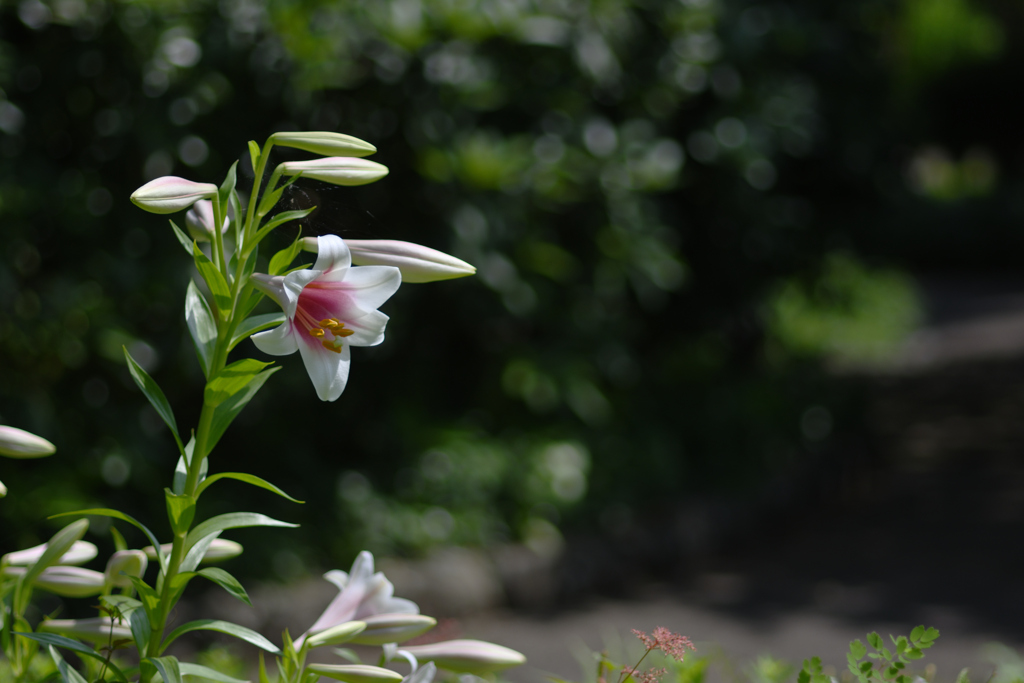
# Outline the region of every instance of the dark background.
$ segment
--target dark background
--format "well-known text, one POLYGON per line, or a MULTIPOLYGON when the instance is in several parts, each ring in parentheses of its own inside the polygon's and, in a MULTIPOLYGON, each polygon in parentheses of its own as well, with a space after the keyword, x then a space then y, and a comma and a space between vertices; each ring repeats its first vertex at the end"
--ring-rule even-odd
MULTIPOLYGON (((337 403, 319 403, 297 355, 290 357, 233 426, 211 458, 212 471, 252 471, 307 502, 303 507, 229 481, 204 498, 199 515, 251 509, 303 524, 298 530, 239 531, 250 559, 232 572, 292 580, 314 567, 347 566, 358 549, 416 558, 443 544, 488 546, 516 540, 538 548, 561 531, 578 538, 645 539, 653 562, 676 551, 656 520, 710 501, 731 510, 776 497, 782 504, 842 498, 844 473, 887 466, 886 450, 873 448, 872 395, 862 379, 896 355, 907 335, 932 314, 918 283, 932 277, 1015 272, 1024 243, 1019 88, 1024 8, 995 0, 810 1, 638 0, 437 3, 396 0, 365 2, 25 2, 0 7, 0 421, 48 437, 59 449, 48 461, 0 461, 9 496, 0 503, 0 548, 19 548, 42 541, 60 524, 46 515, 96 505, 119 507, 165 533, 162 495, 175 461, 174 444, 123 368, 123 344, 162 385, 185 431, 197 418, 203 381, 180 312, 191 267, 163 218, 138 211, 127 196, 151 177, 171 174, 219 184, 228 165, 276 130, 338 130, 372 142, 391 173, 383 182, 361 188, 317 188, 320 207, 302 231, 414 241, 457 255, 479 267, 475 278, 403 288, 383 309, 392 317, 383 346, 356 350, 349 387, 337 403)), ((274 237, 279 248, 296 234, 289 227, 274 237)), ((106 543, 100 519, 90 539, 106 543)), ((236 357, 259 352, 243 343, 236 357)))

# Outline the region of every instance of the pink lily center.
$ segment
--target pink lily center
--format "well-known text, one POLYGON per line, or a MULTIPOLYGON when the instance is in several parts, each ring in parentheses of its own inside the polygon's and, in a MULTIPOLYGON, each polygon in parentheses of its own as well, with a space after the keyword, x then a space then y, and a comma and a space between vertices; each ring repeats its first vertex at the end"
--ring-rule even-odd
POLYGON ((346 328, 345 324, 336 317, 320 317, 326 313, 330 315, 328 308, 330 301, 323 296, 326 292, 317 291, 321 289, 334 289, 329 286, 325 287, 314 281, 306 286, 300 295, 295 315, 294 322, 299 325, 307 332, 309 336, 320 341, 322 347, 335 353, 341 353, 343 346, 343 339, 354 334, 354 330, 346 328))

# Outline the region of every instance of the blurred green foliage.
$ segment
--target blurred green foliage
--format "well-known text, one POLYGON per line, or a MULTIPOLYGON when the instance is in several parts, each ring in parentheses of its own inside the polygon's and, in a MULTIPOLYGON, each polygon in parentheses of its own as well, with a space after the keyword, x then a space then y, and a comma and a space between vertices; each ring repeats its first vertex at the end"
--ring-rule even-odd
MULTIPOLYGON (((290 357, 221 443, 211 467, 232 470, 236 461, 309 503, 303 508, 260 498, 270 515, 304 523, 296 532, 236 534, 255 557, 252 572, 303 565, 272 559, 285 542, 303 562, 343 565, 357 548, 416 554, 439 542, 496 543, 560 522, 619 527, 623 511, 711 491, 745 492, 816 457, 829 430, 802 431, 809 405, 835 413, 835 434, 857 426, 816 366, 820 354, 859 355, 893 344, 918 318, 913 290, 892 267, 1013 266, 1022 243, 1019 114, 1002 99, 1019 64, 1020 6, 979 0, 782 0, 770 4, 730 0, 373 0, 332 3, 307 0, 20 1, 0 4, 0 420, 41 434, 59 446, 56 457, 3 472, 12 494, 0 506, 1 547, 27 546, 46 534, 39 517, 108 500, 147 519, 163 516, 159 496, 175 460, 173 442, 135 389, 121 360, 121 344, 161 383, 183 424, 193 423, 202 380, 180 314, 190 269, 165 222, 132 208, 126 197, 145 180, 168 173, 216 183, 229 163, 245 156, 245 143, 279 129, 334 129, 373 141, 392 175, 374 186, 337 190, 306 186, 319 208, 302 230, 421 242, 475 263, 478 278, 402 290, 386 307, 392 317, 385 345, 357 351, 348 392, 335 404, 319 404, 297 357, 290 357)), ((253 492, 224 483, 223 510, 204 502, 201 516, 238 508, 253 492)))

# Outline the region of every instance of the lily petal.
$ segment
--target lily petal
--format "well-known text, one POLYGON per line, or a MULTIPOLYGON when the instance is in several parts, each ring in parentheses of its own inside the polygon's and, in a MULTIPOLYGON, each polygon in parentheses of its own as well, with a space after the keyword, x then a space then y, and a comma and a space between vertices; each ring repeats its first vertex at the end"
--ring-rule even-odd
POLYGON ((289 355, 299 350, 293 331, 293 322, 287 320, 278 327, 252 335, 251 338, 258 349, 270 355, 278 356, 289 355))
POLYGON ((307 371, 320 399, 324 401, 333 401, 340 397, 347 383, 350 365, 350 346, 345 344, 339 353, 325 351, 316 339, 307 337, 302 344, 297 345, 307 371))

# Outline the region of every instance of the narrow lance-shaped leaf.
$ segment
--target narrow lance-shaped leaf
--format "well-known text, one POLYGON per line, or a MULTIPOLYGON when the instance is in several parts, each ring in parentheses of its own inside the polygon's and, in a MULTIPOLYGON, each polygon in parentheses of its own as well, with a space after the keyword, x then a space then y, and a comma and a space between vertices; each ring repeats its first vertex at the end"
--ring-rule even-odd
POLYGON ((187 550, 195 545, 198 541, 210 534, 232 528, 238 528, 262 526, 267 527, 295 527, 299 525, 276 520, 260 513, 237 512, 219 515, 205 521, 196 526, 186 537, 185 546, 187 550))
POLYGON ((176 494, 169 489, 165 489, 166 506, 172 529, 175 533, 182 533, 188 530, 195 515, 195 499, 191 496, 184 494, 176 494))
POLYGON ((198 243, 193 242, 193 254, 196 266, 213 295, 216 307, 221 318, 226 319, 230 312, 232 302, 229 288, 224 276, 213 263, 199 248, 198 243))
POLYGON ((212 450, 227 428, 263 385, 269 377, 281 368, 275 367, 264 371, 253 377, 245 386, 243 390, 232 395, 215 408, 207 440, 207 449, 212 450))
POLYGON ((193 256, 193 242, 191 238, 175 224, 173 220, 169 220, 170 224, 177 239, 189 256, 193 256))
POLYGON ((215 349, 217 337, 217 329, 213 314, 205 298, 196 286, 190 279, 186 295, 185 314, 187 323, 204 375, 208 378, 210 374, 210 367, 215 349))
MULTIPOLYGON (((102 662, 106 661, 107 657, 78 641, 58 634, 12 632, 16 635, 27 638, 52 647, 59 647, 73 651, 80 655, 89 657, 102 662)), ((109 667, 119 681, 127 683, 127 677, 115 664, 110 663, 109 667)))
POLYGON ((295 240, 287 247, 279 251, 271 258, 268 269, 268 274, 272 275, 278 275, 282 273, 301 251, 303 242, 301 236, 297 236, 295 240))
POLYGON ((276 326, 284 322, 287 318, 283 312, 270 313, 258 315, 247 318, 238 325, 229 345, 229 351, 239 343, 257 332, 276 326))
MULTIPOLYGON (((150 530, 134 518, 117 510, 106 508, 91 508, 52 515, 49 518, 54 518, 72 515, 96 515, 110 517, 123 520, 131 524, 143 532, 154 546, 159 549, 160 545, 155 536, 150 530)), ((163 554, 158 551, 157 557, 162 569, 166 571, 166 559, 163 554)))
POLYGON ((276 486, 257 476, 245 473, 227 472, 222 472, 211 476, 201 484, 196 493, 197 497, 209 486, 222 479, 232 479, 240 481, 265 489, 296 503, 304 503, 304 501, 299 500, 290 496, 276 486))
POLYGON ((277 227, 291 221, 300 219, 305 217, 314 211, 316 207, 307 209, 283 212, 277 215, 271 220, 261 227, 254 238, 255 243, 259 243, 268 234, 277 227))
POLYGON ((161 647, 161 652, 177 638, 186 633, 198 630, 209 630, 228 634, 252 644, 266 651, 276 654, 280 653, 279 648, 260 634, 252 630, 236 624, 220 620, 197 620, 181 625, 166 637, 161 647))
POLYGON ((214 567, 209 567, 198 571, 197 574, 202 576, 222 587, 230 594, 245 603, 251 607, 252 604, 244 588, 236 578, 226 571, 220 568, 214 567))
POLYGON ((248 147, 252 168, 254 170, 258 168, 260 156, 262 152, 257 142, 250 140, 248 143, 248 147))
POLYGON ((65 683, 88 683, 80 674, 68 665, 59 652, 52 644, 48 648, 51 657, 58 669, 62 678, 65 683))
POLYGON ((142 391, 161 418, 172 432, 180 452, 184 454, 184 447, 179 435, 172 409, 163 392, 158 385, 148 374, 131 356, 126 347, 123 348, 130 373, 133 379, 142 391))
POLYGON ((219 683, 248 683, 250 682, 232 677, 205 666, 186 662, 179 662, 180 673, 184 676, 190 676, 200 678, 204 680, 215 681, 219 683))
POLYGON ((249 383, 265 368, 273 363, 258 361, 254 359, 248 358, 234 362, 225 367, 207 383, 204 393, 204 400, 207 405, 214 408, 220 405, 233 396, 244 390, 249 383))
POLYGON ((172 656, 164 656, 162 657, 154 657, 143 660, 143 662, 150 662, 157 670, 163 679, 163 683, 183 683, 178 660, 172 656))

